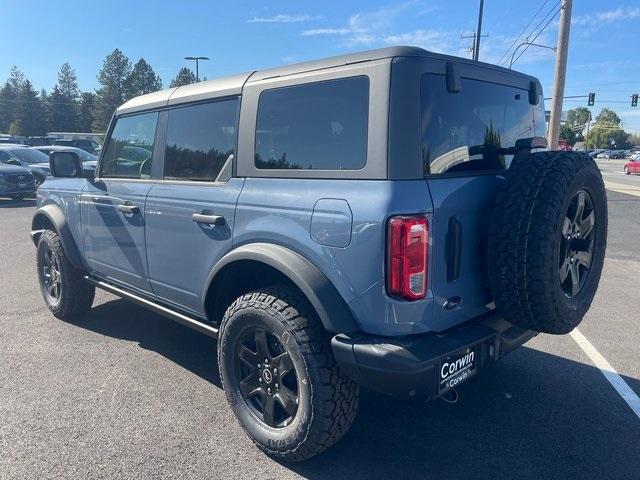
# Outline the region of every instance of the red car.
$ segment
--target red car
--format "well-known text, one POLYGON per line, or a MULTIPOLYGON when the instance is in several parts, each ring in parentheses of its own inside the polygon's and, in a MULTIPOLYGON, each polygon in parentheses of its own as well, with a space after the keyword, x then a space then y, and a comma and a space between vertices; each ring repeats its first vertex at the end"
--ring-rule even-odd
POLYGON ((636 154, 625 164, 624 169, 624 173, 628 175, 633 173, 640 174, 640 154, 636 154))

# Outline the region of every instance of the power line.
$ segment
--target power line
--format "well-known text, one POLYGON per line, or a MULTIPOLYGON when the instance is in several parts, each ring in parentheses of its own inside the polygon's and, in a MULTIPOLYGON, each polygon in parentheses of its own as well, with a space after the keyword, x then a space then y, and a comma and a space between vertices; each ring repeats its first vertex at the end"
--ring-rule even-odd
POLYGON ((7 99, 0 99, 0 103, 44 103, 58 105, 79 105, 81 102, 67 102, 55 101, 53 102, 49 100, 29 100, 7 99))
POLYGON ((549 1, 550 0, 544 0, 544 1, 538 10, 531 18, 525 27, 521 31, 508 48, 500 59, 499 59, 497 63, 500 64, 502 63, 503 59, 508 58, 508 54, 513 47, 518 41, 533 22, 540 12, 549 1))
MULTIPOLYGON (((530 41, 532 44, 538 38, 547 27, 555 18, 555 16, 563 9, 560 6, 553 14, 545 24, 538 32, 530 41)), ((527 51, 531 44, 527 44, 520 54, 516 57, 513 63, 517 62, 522 55, 527 51)), ((548 16, 552 12, 550 11, 545 18, 537 25, 540 25, 548 16)), ((552 8, 555 8, 561 3, 559 2, 552 8)), ((527 41, 529 41, 528 39, 527 37, 527 41)))

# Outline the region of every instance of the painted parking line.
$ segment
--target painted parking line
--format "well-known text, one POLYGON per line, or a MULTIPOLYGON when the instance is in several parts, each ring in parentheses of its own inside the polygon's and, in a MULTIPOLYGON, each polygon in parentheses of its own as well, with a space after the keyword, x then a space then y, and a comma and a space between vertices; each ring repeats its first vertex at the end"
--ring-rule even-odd
POLYGON ((613 387, 634 412, 639 419, 640 417, 640 399, 624 380, 611 365, 596 349, 576 327, 570 334, 571 336, 601 372, 613 387))
POLYGON ((604 184, 605 182, 605 189, 617 192, 640 197, 640 186, 636 186, 630 185, 614 182, 609 181, 605 179, 604 184))

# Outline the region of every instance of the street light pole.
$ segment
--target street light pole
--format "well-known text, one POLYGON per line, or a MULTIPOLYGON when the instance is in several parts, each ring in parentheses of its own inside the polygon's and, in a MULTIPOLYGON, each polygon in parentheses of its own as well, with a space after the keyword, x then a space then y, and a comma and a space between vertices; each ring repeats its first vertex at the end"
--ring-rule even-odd
POLYGON ((556 52, 557 48, 556 47, 552 47, 545 45, 525 41, 525 42, 520 43, 514 50, 511 56, 511 57, 509 65, 509 69, 511 69, 514 62, 514 59, 515 55, 520 48, 521 47, 527 45, 532 46, 549 49, 556 52))
POLYGON ((188 56, 183 58, 186 60, 193 60, 195 61, 196 75, 196 79, 198 82, 200 81, 199 76, 199 61, 202 60, 210 60, 210 58, 205 56, 188 56))
POLYGON ((559 136, 566 76, 566 68, 567 64, 570 29, 572 6, 572 0, 562 0, 561 5, 555 70, 550 120, 549 124, 548 139, 549 149, 553 150, 557 149, 559 136))

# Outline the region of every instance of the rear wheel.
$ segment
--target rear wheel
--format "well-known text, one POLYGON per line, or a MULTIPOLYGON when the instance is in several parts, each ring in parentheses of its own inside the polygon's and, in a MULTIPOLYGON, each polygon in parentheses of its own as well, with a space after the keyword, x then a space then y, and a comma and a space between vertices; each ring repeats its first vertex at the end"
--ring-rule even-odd
POLYGON ((567 333, 578 325, 591 304, 597 288, 604 260, 607 232, 607 216, 606 193, 601 175, 595 162, 585 154, 574 152, 560 152, 548 151, 515 158, 498 193, 490 230, 489 251, 489 278, 497 309, 509 322, 536 331, 560 334, 567 333))
POLYGON ((91 308, 96 288, 84 281, 82 273, 73 266, 65 256, 61 241, 56 232, 48 230, 40 235, 37 250, 37 272, 42 295, 49 309, 59 319, 71 319, 84 313, 91 308))
POLYGON ((300 293, 289 287, 274 287, 246 294, 236 300, 228 309, 221 323, 218 350, 220 374, 228 400, 241 425, 257 446, 270 455, 289 461, 304 460, 326 449, 342 437, 354 420, 358 402, 358 386, 340 373, 333 357, 330 345, 330 335, 326 332, 309 303, 300 293))

